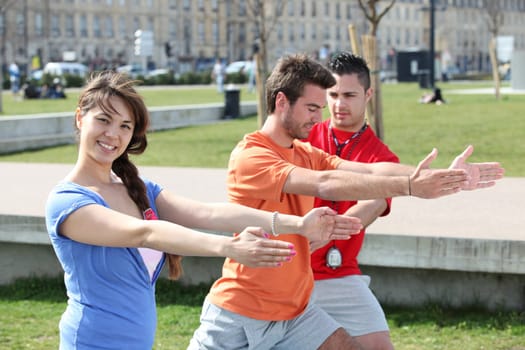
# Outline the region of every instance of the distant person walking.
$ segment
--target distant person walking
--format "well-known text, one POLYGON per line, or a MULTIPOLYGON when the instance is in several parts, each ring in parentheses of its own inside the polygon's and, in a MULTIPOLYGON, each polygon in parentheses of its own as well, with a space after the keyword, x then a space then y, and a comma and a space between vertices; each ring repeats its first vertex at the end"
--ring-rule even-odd
POLYGON ((14 62, 12 63, 11 63, 9 67, 9 71, 11 90, 14 98, 18 98, 19 96, 20 84, 20 71, 18 65, 14 62))
POLYGON ((249 67, 248 76, 248 91, 251 93, 255 92, 256 84, 257 61, 257 60, 255 55, 253 55, 251 63, 251 66, 249 67))
POLYGON ((222 93, 223 93, 224 89, 224 81, 225 69, 220 59, 217 59, 213 67, 212 72, 212 79, 214 79, 217 88, 217 92, 222 93))

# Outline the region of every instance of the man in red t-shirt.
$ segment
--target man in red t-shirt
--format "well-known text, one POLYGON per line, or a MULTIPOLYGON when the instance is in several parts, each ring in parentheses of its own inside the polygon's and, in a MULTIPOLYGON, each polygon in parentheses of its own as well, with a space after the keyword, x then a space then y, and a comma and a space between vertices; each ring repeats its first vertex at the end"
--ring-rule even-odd
MULTIPOLYGON (((345 241, 320 242, 312 245, 313 249, 323 244, 323 246, 312 253, 311 262, 315 280, 314 301, 338 322, 367 349, 393 349, 385 316, 381 307, 369 287, 370 278, 360 273, 357 257, 362 246, 365 232, 364 228, 359 234, 345 241)), ((329 153, 347 160, 369 163, 380 162, 399 162, 398 157, 379 139, 368 125, 365 119, 366 106, 373 95, 373 90, 370 86, 370 73, 365 61, 361 58, 345 51, 332 57, 327 66, 338 83, 327 90, 327 102, 330 115, 329 119, 314 126, 307 140, 313 145, 329 153)), ((361 201, 332 201, 315 198, 315 207, 329 206, 339 213, 360 217, 365 228, 378 217, 386 215, 390 212, 391 198, 361 201)))

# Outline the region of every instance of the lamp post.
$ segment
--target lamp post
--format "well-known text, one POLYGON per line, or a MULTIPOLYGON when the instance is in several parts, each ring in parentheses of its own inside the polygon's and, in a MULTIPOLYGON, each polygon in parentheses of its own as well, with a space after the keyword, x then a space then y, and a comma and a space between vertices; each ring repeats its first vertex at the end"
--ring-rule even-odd
POLYGON ((430 59, 429 66, 430 73, 429 80, 430 89, 434 89, 435 85, 435 0, 430 0, 430 40, 429 61, 430 59))

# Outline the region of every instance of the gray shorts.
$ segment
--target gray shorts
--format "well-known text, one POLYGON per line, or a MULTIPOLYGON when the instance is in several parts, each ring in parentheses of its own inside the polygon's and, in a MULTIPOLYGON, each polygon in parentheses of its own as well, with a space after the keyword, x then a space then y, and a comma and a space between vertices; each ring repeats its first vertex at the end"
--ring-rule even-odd
POLYGON ((310 303, 304 312, 292 320, 282 321, 267 321, 254 319, 236 314, 216 306, 205 300, 202 310, 199 327, 194 333, 187 350, 222 349, 226 350, 235 349, 266 350, 271 349, 294 350, 303 350, 316 349, 333 333, 341 326, 337 323, 326 313, 318 307, 310 303))
POLYGON ((359 336, 367 334, 389 330, 385 315, 378 301, 372 292, 369 287, 370 277, 365 275, 354 275, 345 277, 322 280, 316 280, 314 290, 311 301, 320 307, 345 328, 348 333, 353 336, 359 336))

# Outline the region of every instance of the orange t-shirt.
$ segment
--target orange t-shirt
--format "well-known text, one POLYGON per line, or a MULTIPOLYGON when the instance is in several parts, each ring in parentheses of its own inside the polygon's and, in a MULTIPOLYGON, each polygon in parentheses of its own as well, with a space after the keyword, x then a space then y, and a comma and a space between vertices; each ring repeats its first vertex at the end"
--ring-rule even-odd
MULTIPOLYGON (((316 170, 335 170, 342 160, 299 140, 295 140, 292 148, 283 148, 274 143, 271 139, 259 132, 255 132, 244 137, 233 151, 230 158, 228 176, 228 193, 230 201, 258 209, 302 216, 312 209, 314 198, 309 196, 283 193, 283 187, 290 172, 296 167, 301 167, 316 170)), ((310 265, 309 242, 300 234, 284 234, 277 239, 292 242, 298 254, 289 262, 278 268, 249 268, 229 258, 225 260, 222 275, 213 285, 208 296, 211 303, 235 313, 256 319, 272 321, 289 320, 299 315, 306 308, 313 286, 313 277, 310 265)))

